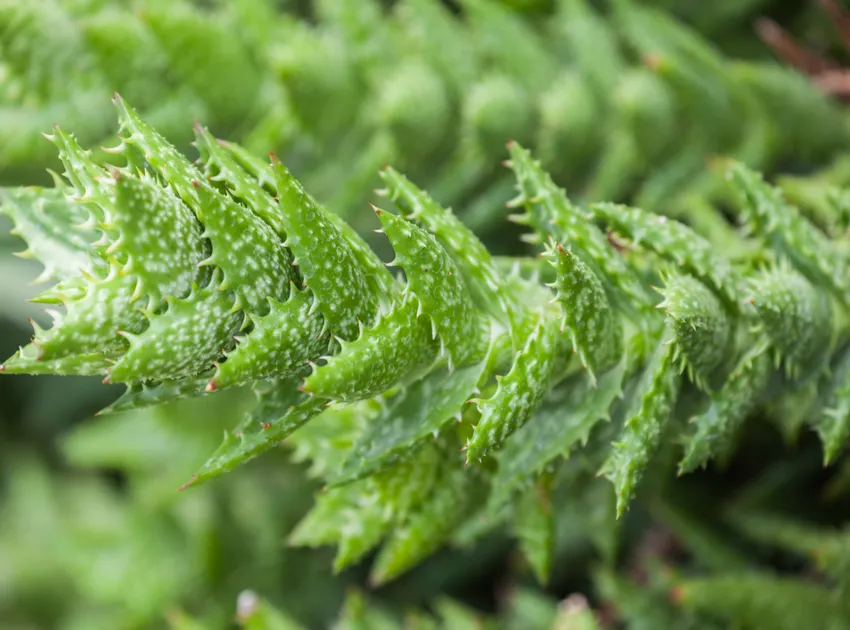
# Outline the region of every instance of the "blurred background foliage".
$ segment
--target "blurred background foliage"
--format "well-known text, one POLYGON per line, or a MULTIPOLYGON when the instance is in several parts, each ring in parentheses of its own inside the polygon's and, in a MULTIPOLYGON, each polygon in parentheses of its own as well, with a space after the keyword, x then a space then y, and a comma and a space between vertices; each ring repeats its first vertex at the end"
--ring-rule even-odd
MULTIPOLYGON (((710 165, 717 156, 733 156, 766 173, 816 220, 827 221, 825 198, 833 186, 850 185, 848 118, 840 89, 828 89, 806 76, 775 29, 842 69, 850 27, 835 16, 834 3, 776 0, 656 1, 524 0, 313 0, 0 0, 0 181, 6 185, 45 183, 56 166, 53 147, 40 136, 56 122, 75 133, 83 145, 115 144, 111 92, 119 91, 171 140, 188 152, 193 119, 262 155, 274 150, 321 201, 359 227, 380 166, 391 162, 461 216, 496 254, 522 251, 503 204, 512 194, 503 145, 510 137, 529 145, 574 199, 628 201, 690 222, 716 241, 734 247, 737 235, 720 215, 729 193, 710 165)), ((748 620, 742 628, 845 628, 847 609, 823 586, 850 584, 850 535, 840 529, 850 515, 850 459, 824 470, 817 441, 803 431, 806 392, 781 397, 751 421, 729 466, 675 480, 661 473, 622 522, 599 519, 612 495, 605 481, 563 488, 555 503, 559 526, 552 580, 541 588, 504 535, 442 552, 408 575, 361 598, 369 562, 333 576, 331 552, 290 548, 286 538, 312 503, 317 486, 288 445, 232 475, 183 494, 175 491, 236 422, 250 393, 240 391, 103 418, 92 417, 121 391, 84 378, 3 377, 0 388, 0 627, 11 629, 113 630, 261 628, 474 628, 482 614, 492 628, 720 628, 726 611, 748 620)), ((28 339, 27 317, 44 318, 26 299, 36 293, 37 265, 11 255, 22 247, 0 215, 0 354, 8 356, 28 339)))

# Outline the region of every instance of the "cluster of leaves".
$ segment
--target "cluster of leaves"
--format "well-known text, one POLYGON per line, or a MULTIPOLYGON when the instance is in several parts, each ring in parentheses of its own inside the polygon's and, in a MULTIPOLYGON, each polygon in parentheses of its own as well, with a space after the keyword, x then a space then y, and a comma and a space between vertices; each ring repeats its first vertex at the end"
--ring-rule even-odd
MULTIPOLYGON (((403 273, 395 277, 352 228, 317 203, 277 159, 268 164, 196 125, 197 164, 184 157, 118 96, 121 143, 109 153, 124 166, 100 165, 58 126, 50 137, 65 166, 64 181, 56 176, 54 187, 5 189, 3 209, 55 284, 35 300, 57 307, 52 328, 36 327, 32 342, 1 366, 8 373, 98 375, 129 388, 107 411, 113 413, 252 385, 258 401, 185 487, 219 476, 283 442, 328 486, 289 539, 301 546, 337 545, 336 570, 352 565, 382 544, 370 572, 373 585, 396 579, 446 544, 468 544, 503 526, 510 530, 540 581, 551 573, 559 490, 587 498, 610 531, 663 451, 673 450, 680 474, 730 458, 745 420, 761 407, 779 406, 782 428, 792 434, 808 421, 821 437, 826 464, 838 458, 850 433, 847 334, 847 200, 839 191, 827 196, 816 224, 742 163, 730 162, 725 169, 740 200, 735 208, 746 229, 740 250, 729 254, 681 222, 632 207, 606 203, 574 205, 527 150, 513 141, 508 164, 516 179, 515 221, 528 228, 526 240, 542 249, 541 257, 494 258, 469 229, 398 171, 386 167, 383 193, 403 214, 375 210, 403 273), (614 483, 601 495, 597 472, 614 483)), ((682 602, 713 606, 741 581, 704 589, 685 583, 677 592, 682 602)))
MULTIPOLYGON (((715 154, 732 155, 756 169, 771 172, 789 161, 823 160, 845 140, 843 119, 824 97, 805 87, 806 78, 771 62, 730 60, 701 34, 729 33, 762 4, 759 0, 694 8, 691 3, 617 1, 603 11, 587 0, 560 0, 521 15, 507 2, 462 0, 456 10, 441 0, 405 0, 386 6, 377 0, 348 3, 326 0, 309 3, 309 20, 293 9, 281 10, 273 0, 201 3, 190 0, 52 0, 32 4, 9 1, 0 4, 0 58, 8 78, 4 85, 0 149, 4 166, 36 166, 40 174, 51 155, 36 137, 58 119, 71 126, 84 144, 106 143, 112 121, 103 104, 111 90, 125 95, 166 138, 183 148, 191 119, 204 120, 217 135, 234 139, 256 153, 273 148, 321 202, 348 219, 356 220, 380 165, 394 163, 444 204, 459 207, 479 231, 502 220, 493 203, 509 192, 512 180, 495 167, 506 138, 532 148, 556 181, 583 199, 627 201, 654 211, 707 215, 705 198, 720 195, 721 183, 705 174, 704 163, 715 154), (690 26, 674 18, 668 9, 677 9, 690 26)), ((31 176, 12 171, 12 182, 33 181, 31 176)))

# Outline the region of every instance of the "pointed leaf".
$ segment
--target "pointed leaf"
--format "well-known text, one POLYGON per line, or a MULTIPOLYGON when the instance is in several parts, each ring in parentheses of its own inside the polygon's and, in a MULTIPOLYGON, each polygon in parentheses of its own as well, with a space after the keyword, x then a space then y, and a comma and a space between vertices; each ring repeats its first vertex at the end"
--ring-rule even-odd
POLYGON ((162 188, 149 174, 136 177, 115 171, 114 202, 109 206, 108 218, 109 228, 117 232, 117 237, 106 249, 105 254, 117 258, 123 265, 121 273, 131 275, 136 281, 134 296, 148 296, 152 307, 166 297, 186 298, 194 282, 205 282, 206 278, 199 275, 198 265, 206 257, 208 247, 202 239, 202 227, 188 207, 169 190, 162 188))
POLYGON ((794 207, 786 202, 780 190, 766 183, 761 175, 734 161, 729 168, 729 177, 734 183, 742 202, 740 209, 743 219, 751 230, 793 262, 794 266, 812 280, 821 282, 824 286, 832 289, 847 303, 850 299, 850 278, 846 272, 847 259, 845 254, 837 250, 833 242, 794 207))
POLYGON ((524 349, 516 354, 511 370, 499 380, 496 392, 488 399, 475 401, 482 416, 467 446, 467 462, 478 461, 489 452, 500 448, 508 437, 529 421, 542 402, 549 388, 556 361, 558 329, 556 322, 541 315, 536 328, 528 339, 524 349))
POLYGON ((633 311, 647 310, 651 305, 648 294, 633 271, 609 242, 603 233, 586 218, 568 199, 563 189, 559 188, 526 149, 514 142, 509 145, 511 159, 509 164, 519 184, 520 196, 510 204, 525 207, 527 213, 518 220, 529 223, 542 238, 546 239, 550 237, 580 255, 617 299, 617 306, 633 311))
POLYGON ((559 457, 567 457, 579 445, 584 445, 597 422, 608 418, 613 403, 622 393, 622 387, 626 371, 626 360, 601 375, 595 383, 585 374, 577 374, 547 400, 530 420, 505 445, 499 454, 499 467, 494 476, 490 505, 491 511, 508 502, 517 488, 544 470, 559 457))
POLYGON ((751 279, 752 300, 765 332, 777 351, 777 359, 783 359, 790 374, 801 375, 823 363, 833 342, 834 322, 832 307, 828 295, 816 287, 801 274, 786 265, 780 265, 771 269, 763 271, 751 279))
POLYGON ((243 317, 241 313, 232 311, 233 296, 214 287, 200 288, 195 285, 190 295, 186 299, 166 298, 167 310, 160 314, 151 314, 148 328, 140 334, 123 333, 129 340, 131 346, 109 371, 109 378, 114 382, 125 382, 137 380, 170 379, 184 378, 206 370, 221 356, 224 348, 228 346, 243 317))
POLYGON ((408 456, 425 441, 431 441, 452 421, 460 418, 461 409, 477 389, 484 371, 484 362, 450 372, 445 369, 433 372, 404 389, 384 404, 379 414, 370 421, 346 460, 335 483, 344 483, 379 471, 408 456))
POLYGON ((160 382, 137 382, 129 383, 124 393, 114 402, 96 414, 98 415, 106 415, 159 404, 180 399, 199 397, 211 393, 205 389, 212 375, 212 370, 208 373, 176 380, 168 380, 160 382))
POLYGON ((570 336, 574 352, 578 353, 583 365, 594 379, 597 372, 604 372, 621 358, 623 351, 623 331, 617 315, 612 309, 599 278, 577 256, 566 251, 560 244, 556 243, 546 251, 549 261, 558 273, 553 286, 564 313, 560 328, 570 336))
POLYGON ((473 513, 483 500, 484 496, 479 478, 471 471, 444 467, 444 471, 437 481, 433 493, 405 524, 395 530, 378 555, 370 575, 370 582, 376 586, 386 583, 409 570, 436 551, 448 540, 454 530, 473 513))
POLYGON ((687 441, 683 458, 679 465, 679 474, 690 472, 706 465, 709 460, 723 453, 741 425, 758 403, 760 394, 767 385, 771 374, 771 362, 763 346, 756 346, 743 357, 728 377, 724 386, 712 395, 711 405, 708 410, 691 421, 695 427, 694 433, 687 441))
POLYGON ((280 162, 274 161, 273 166, 284 227, 288 236, 287 245, 294 254, 306 286, 312 290, 331 331, 347 341, 357 338, 360 323, 367 325, 371 324, 377 312, 378 301, 367 280, 365 270, 359 265, 351 246, 329 219, 325 210, 318 206, 304 190, 302 186, 280 162))
POLYGON ((423 313, 431 319, 442 350, 447 356, 449 369, 481 360, 486 350, 486 329, 472 302, 471 296, 457 267, 434 236, 413 224, 385 211, 376 211, 396 254, 396 264, 404 269, 407 280, 407 290, 418 297, 423 313))
POLYGON ((258 397, 258 403, 234 432, 226 432, 224 440, 217 450, 181 489, 187 488, 229 472, 277 446, 287 437, 325 409, 323 403, 302 395, 297 388, 297 379, 286 378, 261 382, 255 387, 258 397))
POLYGON ((98 237, 81 226, 89 219, 89 212, 81 205, 67 201, 61 188, 20 187, 0 189, 0 213, 9 216, 15 226, 13 232, 25 241, 28 247, 24 255, 36 259, 44 265, 44 271, 38 281, 67 279, 76 275, 79 271, 91 269, 91 245, 98 237))
POLYGON ((626 421, 620 441, 613 445, 613 451, 601 472, 614 484, 617 497, 617 516, 622 515, 634 495, 636 487, 660 443, 664 429, 668 423, 678 395, 680 380, 673 365, 673 348, 671 344, 661 343, 645 373, 639 407, 636 412, 626 421))
POLYGON ((399 300, 388 314, 379 319, 373 328, 364 330, 360 336, 352 342, 343 344, 342 349, 337 355, 328 358, 327 363, 314 369, 313 373, 305 379, 304 390, 313 396, 341 401, 354 401, 372 397, 382 393, 403 379, 416 369, 430 366, 436 358, 436 347, 431 338, 431 326, 425 317, 418 317, 419 303, 414 294, 399 300))
POLYGON ((733 321, 723 304, 712 291, 693 276, 676 273, 665 280, 665 287, 660 290, 665 300, 657 306, 665 310, 669 324, 674 333, 673 343, 691 379, 703 389, 707 389, 715 372, 729 356, 734 338, 733 321))
POLYGON ((269 298, 269 312, 266 316, 248 314, 247 319, 252 327, 245 336, 236 337, 237 345, 233 351, 226 354, 226 361, 219 363, 209 386, 213 389, 219 389, 242 383, 274 377, 288 376, 302 371, 307 361, 316 360, 328 350, 329 338, 323 318, 320 313, 312 313, 314 302, 311 292, 297 290, 293 284, 290 288, 289 299, 284 303, 269 298))

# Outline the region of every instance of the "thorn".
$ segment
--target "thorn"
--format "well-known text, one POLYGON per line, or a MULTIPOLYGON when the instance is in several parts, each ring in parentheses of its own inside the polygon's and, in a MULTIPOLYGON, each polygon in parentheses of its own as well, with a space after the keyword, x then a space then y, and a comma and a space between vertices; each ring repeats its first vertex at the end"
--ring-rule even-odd
POLYGON ((111 384, 111 381, 109 376, 108 375, 102 379, 102 384, 106 385, 111 384))
POLYGON ((189 480, 180 486, 177 490, 179 492, 183 491, 188 488, 196 482, 198 478, 198 474, 193 474, 189 480))
POLYGON ((217 386, 214 380, 211 380, 205 387, 205 392, 209 393, 213 392, 217 390, 217 386))
POLYGON ((269 423, 265 422, 261 424, 262 429, 264 430, 268 430, 271 426, 271 424, 269 423))

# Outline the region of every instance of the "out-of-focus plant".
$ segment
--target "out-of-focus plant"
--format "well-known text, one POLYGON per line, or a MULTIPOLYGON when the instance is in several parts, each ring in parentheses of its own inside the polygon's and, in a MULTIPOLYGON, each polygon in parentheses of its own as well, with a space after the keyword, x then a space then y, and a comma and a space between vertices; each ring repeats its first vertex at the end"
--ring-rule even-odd
POLYGON ((793 71, 770 61, 730 59, 700 33, 731 32, 763 2, 719 3, 694 10, 683 3, 616 0, 601 10, 587 0, 566 0, 518 5, 480 0, 463 0, 454 7, 439 0, 403 0, 388 6, 375 0, 346 3, 318 0, 303 8, 309 19, 293 7, 283 10, 272 0, 200 3, 189 0, 148 0, 113 2, 54 0, 28 4, 5 0, 0 7, 0 47, 7 78, 2 96, 0 157, 7 169, 7 181, 35 180, 54 159, 37 135, 61 119, 86 145, 111 144, 110 115, 103 104, 111 90, 122 93, 171 141, 186 151, 191 119, 203 120, 215 134, 237 141, 256 153, 274 149, 318 199, 351 221, 357 217, 382 165, 393 162, 443 203, 462 209, 463 219, 482 232, 504 219, 498 203, 511 184, 496 166, 508 137, 532 148, 557 183, 568 188, 576 199, 630 201, 655 212, 701 214, 704 197, 722 195, 722 185, 704 173, 706 161, 718 154, 731 155, 764 172, 786 168, 790 160, 818 164, 847 142, 843 115, 793 71), (674 10, 692 25, 676 20, 674 10))

